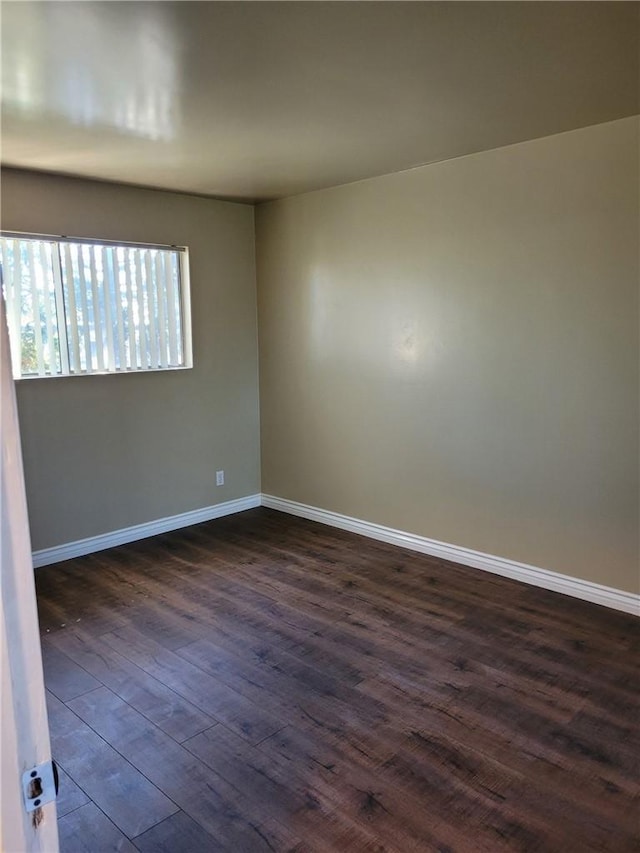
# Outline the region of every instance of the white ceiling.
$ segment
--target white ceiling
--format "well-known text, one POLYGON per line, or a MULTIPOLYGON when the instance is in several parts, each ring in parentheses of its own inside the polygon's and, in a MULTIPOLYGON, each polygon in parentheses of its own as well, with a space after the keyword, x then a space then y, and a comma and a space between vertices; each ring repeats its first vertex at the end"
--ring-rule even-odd
POLYGON ((2 7, 2 164, 250 201, 279 197, 347 182, 639 113, 639 3, 633 2, 3 2, 2 7))

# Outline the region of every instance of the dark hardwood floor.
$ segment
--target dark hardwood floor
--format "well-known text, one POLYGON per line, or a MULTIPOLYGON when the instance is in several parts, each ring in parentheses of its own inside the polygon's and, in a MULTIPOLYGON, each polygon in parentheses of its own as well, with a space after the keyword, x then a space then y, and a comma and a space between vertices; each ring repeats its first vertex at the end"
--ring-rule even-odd
POLYGON ((60 766, 59 828, 63 853, 126 851, 181 853, 261 851, 559 851, 639 851, 640 796, 638 711, 640 619, 265 509, 259 509, 45 568, 36 573, 53 753, 60 766))

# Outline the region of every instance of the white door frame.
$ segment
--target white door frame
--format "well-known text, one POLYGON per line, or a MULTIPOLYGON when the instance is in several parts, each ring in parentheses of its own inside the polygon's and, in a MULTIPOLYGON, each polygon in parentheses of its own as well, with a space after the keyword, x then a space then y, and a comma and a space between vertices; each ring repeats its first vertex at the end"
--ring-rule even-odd
POLYGON ((12 375, 4 303, 0 297, 0 416, 2 445, 0 506, 1 524, 1 589, 0 612, 1 722, 0 850, 4 853, 59 853, 55 801, 27 814, 22 795, 22 775, 26 770, 51 760, 51 754, 43 675, 34 579, 15 391, 12 375))

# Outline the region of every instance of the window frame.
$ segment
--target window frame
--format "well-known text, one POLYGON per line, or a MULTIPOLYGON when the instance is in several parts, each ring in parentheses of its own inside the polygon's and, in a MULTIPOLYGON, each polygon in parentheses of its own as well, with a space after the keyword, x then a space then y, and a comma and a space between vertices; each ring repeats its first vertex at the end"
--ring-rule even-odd
MULTIPOLYGON (((98 370, 71 372, 68 366, 69 356, 66 314, 68 307, 63 294, 61 278, 62 271, 54 273, 54 284, 56 293, 55 304, 56 318, 60 343, 61 371, 45 375, 33 374, 15 375, 15 365, 11 365, 15 381, 34 380, 67 379, 79 377, 94 377, 130 375, 187 370, 193 368, 192 327, 190 282, 189 269, 189 248, 181 245, 107 239, 0 229, 0 238, 44 241, 58 244, 67 243, 100 246, 121 247, 127 249, 155 249, 177 253, 179 270, 180 324, 183 347, 183 364, 164 367, 136 367, 114 370, 98 370), (63 372, 67 364, 67 372, 63 372)), ((0 298, 4 299, 0 282, 0 298)))

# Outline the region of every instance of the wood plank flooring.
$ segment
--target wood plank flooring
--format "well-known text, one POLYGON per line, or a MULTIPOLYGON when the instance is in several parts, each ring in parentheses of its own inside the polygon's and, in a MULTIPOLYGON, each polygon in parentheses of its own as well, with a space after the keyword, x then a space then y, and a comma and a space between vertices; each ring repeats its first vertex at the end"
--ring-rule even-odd
POLYGON ((545 851, 563 853, 638 851, 640 839, 640 746, 639 719, 640 619, 262 508, 38 570, 36 576, 53 753, 61 768, 59 823, 62 853, 133 851, 148 853, 380 851, 545 851))

